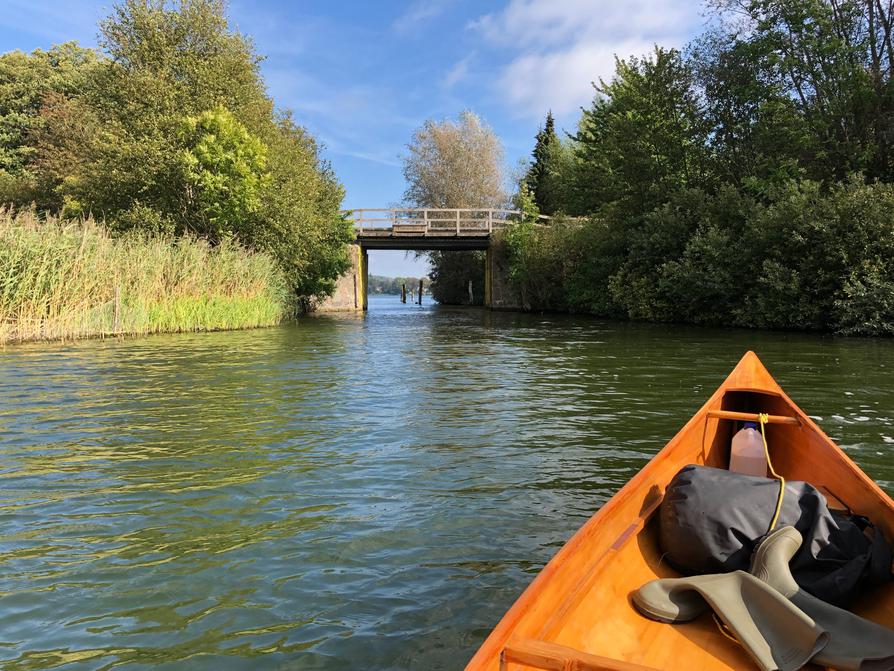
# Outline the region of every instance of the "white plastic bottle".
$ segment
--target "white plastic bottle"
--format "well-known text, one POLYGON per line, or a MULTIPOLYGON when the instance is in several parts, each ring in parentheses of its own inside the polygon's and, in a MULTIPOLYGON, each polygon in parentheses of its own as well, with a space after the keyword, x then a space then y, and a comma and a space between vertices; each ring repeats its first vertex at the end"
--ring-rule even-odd
POLYGON ((745 474, 766 477, 768 466, 762 436, 758 424, 754 422, 746 422, 743 428, 734 435, 732 442, 729 471, 745 474))

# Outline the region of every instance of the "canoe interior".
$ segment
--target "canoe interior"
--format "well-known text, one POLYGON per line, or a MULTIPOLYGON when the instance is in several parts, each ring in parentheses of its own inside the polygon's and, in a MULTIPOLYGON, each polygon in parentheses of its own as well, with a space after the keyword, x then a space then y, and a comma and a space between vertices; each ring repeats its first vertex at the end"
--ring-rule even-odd
MULTIPOLYGON (((894 539, 894 508, 890 499, 786 396, 753 354, 749 352, 725 383, 660 453, 575 534, 512 607, 466 669, 689 669, 751 669, 755 667, 740 647, 720 633, 709 613, 689 624, 671 625, 653 622, 637 614, 630 602, 630 593, 652 579, 679 575, 663 561, 658 544, 656 511, 666 485, 681 467, 692 462, 727 469, 730 443, 741 422, 708 417, 711 410, 763 413, 799 418, 798 425, 768 424, 767 437, 774 468, 787 479, 808 481, 827 495, 830 505, 868 516, 890 539, 894 539)), ((894 585, 889 585, 857 605, 856 613, 887 626, 894 627, 894 585)))

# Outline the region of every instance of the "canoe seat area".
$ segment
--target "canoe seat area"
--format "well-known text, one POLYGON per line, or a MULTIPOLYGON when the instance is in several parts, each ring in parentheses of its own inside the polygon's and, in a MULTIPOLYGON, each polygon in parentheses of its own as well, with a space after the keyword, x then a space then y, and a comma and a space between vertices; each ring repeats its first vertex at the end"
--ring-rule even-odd
MULTIPOLYGON (((741 647, 721 634, 709 612, 690 623, 671 625, 650 620, 640 615, 631 604, 630 594, 643 584, 655 578, 678 577, 678 573, 662 562, 657 540, 657 519, 653 517, 641 531, 627 540, 605 566, 607 575, 602 580, 597 574, 586 592, 571 598, 561 619, 548 624, 532 638, 511 640, 503 650, 500 671, 536 669, 558 670, 643 671, 661 669, 683 669, 687 671, 753 668, 753 663, 741 647)), ((877 591, 854 609, 859 615, 894 628, 894 584, 884 588, 881 599, 877 591)))
POLYGON ((592 657, 611 660, 614 665, 590 666, 535 666, 516 655, 509 655, 504 669, 563 669, 567 668, 615 670, 656 669, 736 669, 749 668, 751 662, 742 649, 719 632, 709 613, 690 623, 670 625, 650 620, 640 615, 630 602, 630 594, 644 583, 659 577, 678 577, 678 573, 662 562, 657 542, 657 519, 653 518, 643 529, 620 547, 612 560, 605 565, 611 575, 602 581, 596 575, 588 591, 578 596, 565 615, 548 630, 540 631, 539 641, 582 653, 581 660, 594 664, 592 657), (615 570, 622 565, 623 571, 615 570))

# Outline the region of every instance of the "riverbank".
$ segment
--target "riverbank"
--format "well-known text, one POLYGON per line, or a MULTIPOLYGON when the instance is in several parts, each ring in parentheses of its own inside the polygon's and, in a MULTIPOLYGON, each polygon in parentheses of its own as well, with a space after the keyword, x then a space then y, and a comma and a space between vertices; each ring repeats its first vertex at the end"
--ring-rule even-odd
POLYGON ((607 209, 584 220, 565 220, 557 216, 548 227, 521 223, 502 233, 499 252, 507 258, 509 282, 518 294, 518 304, 530 310, 568 312, 639 321, 837 333, 843 335, 893 336, 894 324, 894 185, 852 180, 824 188, 818 182, 790 180, 761 199, 728 187, 713 194, 693 188, 673 195, 668 203, 641 217, 607 209))
POLYGON ((213 247, 203 241, 190 238, 130 235, 114 238, 92 219, 70 223, 51 217, 44 220, 27 211, 16 213, 7 210, 0 212, 0 344, 17 341, 67 339, 113 335, 240 329, 278 324, 291 310, 285 278, 272 258, 228 242, 213 247))

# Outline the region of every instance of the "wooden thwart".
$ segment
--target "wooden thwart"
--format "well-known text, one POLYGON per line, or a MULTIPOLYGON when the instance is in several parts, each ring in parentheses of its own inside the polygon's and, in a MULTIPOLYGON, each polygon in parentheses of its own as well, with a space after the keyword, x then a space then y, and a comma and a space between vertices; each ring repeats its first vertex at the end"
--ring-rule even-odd
POLYGON ((500 671, 507 671, 507 664, 514 663, 537 669, 548 671, 657 671, 654 668, 591 654, 564 646, 543 641, 529 639, 510 642, 503 650, 500 659, 500 671))
MULTIPOLYGON (((752 413, 718 410, 707 410, 707 416, 712 418, 745 421, 759 422, 759 413, 752 413)), ((774 424, 799 425, 800 423, 797 417, 776 415, 767 415, 767 423, 774 424)))

